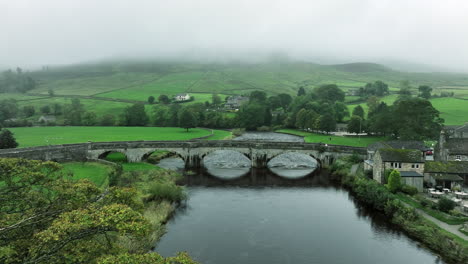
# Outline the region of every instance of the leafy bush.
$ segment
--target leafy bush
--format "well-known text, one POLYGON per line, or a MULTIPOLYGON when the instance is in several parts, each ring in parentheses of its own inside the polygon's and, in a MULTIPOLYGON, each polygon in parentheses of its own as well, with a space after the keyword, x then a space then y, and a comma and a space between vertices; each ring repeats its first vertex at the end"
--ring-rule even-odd
POLYGON ((167 200, 173 202, 179 202, 186 199, 186 194, 184 189, 182 186, 178 186, 172 182, 164 181, 157 182, 153 182, 150 186, 148 192, 149 194, 146 201, 152 201, 167 200))
POLYGON ((258 127, 257 130, 257 131, 262 132, 267 132, 271 131, 271 128, 268 126, 260 126, 262 127, 258 127))
POLYGON ((401 190, 402 192, 412 196, 417 194, 418 193, 418 189, 416 187, 407 185, 403 185, 401 188, 401 190))
POLYGON ((451 200, 444 197, 443 197, 439 199, 437 206, 440 211, 447 212, 447 213, 455 208, 456 204, 455 202, 451 200))
POLYGON ((388 184, 386 185, 389 190, 393 193, 395 193, 401 189, 401 176, 399 171, 395 170, 393 170, 390 174, 390 175, 388 179, 388 184))
POLYGON ((232 132, 233 135, 236 136, 240 136, 245 133, 245 129, 241 128, 236 128, 238 129, 233 129, 232 132))

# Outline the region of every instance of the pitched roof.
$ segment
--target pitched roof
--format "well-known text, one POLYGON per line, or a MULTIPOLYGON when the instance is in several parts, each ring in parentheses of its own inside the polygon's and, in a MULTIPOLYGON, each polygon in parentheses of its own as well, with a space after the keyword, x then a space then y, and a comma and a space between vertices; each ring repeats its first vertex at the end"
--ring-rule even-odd
POLYGON ((436 180, 456 181, 463 181, 463 178, 455 174, 443 174, 441 175, 434 175, 430 176, 432 177, 436 180))
POLYGON ((468 138, 452 138, 448 140, 447 141, 444 147, 449 150, 450 154, 449 152, 450 155, 463 154, 468 154, 468 138))
POLYGON ((368 146, 367 149, 376 151, 376 150, 384 148, 403 149, 416 149, 421 151, 425 151, 427 149, 423 141, 419 141, 413 140, 409 141, 397 140, 394 140, 390 141, 382 141, 374 143, 368 146))
POLYGON ((386 148, 388 149, 382 149, 378 150, 383 161, 390 162, 390 161, 399 162, 404 162, 423 163, 423 157, 420 150, 408 149, 390 149, 386 148))
POLYGON ((402 177, 424 177, 423 175, 415 171, 400 171, 401 178, 402 177))
POLYGON ((464 174, 468 174, 468 161, 426 161, 424 171, 428 173, 435 172, 443 173, 464 174))
POLYGON ((465 124, 461 126, 456 127, 455 130, 457 132, 468 132, 468 123, 465 124))

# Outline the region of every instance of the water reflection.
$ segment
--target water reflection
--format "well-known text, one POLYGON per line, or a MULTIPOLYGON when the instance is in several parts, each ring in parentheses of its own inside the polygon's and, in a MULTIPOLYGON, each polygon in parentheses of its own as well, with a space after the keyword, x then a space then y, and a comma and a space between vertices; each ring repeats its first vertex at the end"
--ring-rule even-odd
POLYGON ((157 165, 159 167, 170 170, 181 171, 185 168, 185 165, 184 160, 178 157, 170 157, 168 158, 161 159, 157 165))
POLYGON ((251 166, 251 162, 246 156, 239 152, 230 150, 217 150, 204 157, 203 164, 209 174, 218 177, 222 179, 229 180, 241 177, 249 173, 251 166))
POLYGON ((315 159, 310 156, 300 153, 293 152, 290 152, 279 155, 271 160, 268 165, 271 171, 277 175, 291 179, 304 177, 310 174, 318 167, 318 163, 315 159))

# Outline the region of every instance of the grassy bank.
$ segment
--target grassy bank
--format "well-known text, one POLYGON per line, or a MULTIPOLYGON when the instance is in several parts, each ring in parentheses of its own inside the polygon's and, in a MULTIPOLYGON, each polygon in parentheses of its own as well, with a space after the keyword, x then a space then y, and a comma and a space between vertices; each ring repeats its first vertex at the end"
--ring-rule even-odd
MULTIPOLYGON (((169 127, 22 127, 20 128, 12 128, 10 129, 14 134, 20 147, 26 147, 50 145, 77 143, 84 143, 90 141, 96 142, 105 141, 121 141, 144 140, 165 140, 163 141, 188 140, 211 135, 210 130, 195 128, 197 129, 190 129, 188 133, 183 128, 169 127)), ((222 131, 217 135, 221 135, 226 131, 222 131)), ((215 130, 217 134, 219 132, 215 130)))
POLYGON ((444 213, 424 206, 419 202, 405 194, 399 193, 395 195, 398 199, 416 208, 420 209, 429 215, 441 221, 451 225, 459 225, 464 223, 468 221, 468 217, 455 217, 444 213))
POLYGON ((62 164, 63 168, 63 172, 67 174, 72 175, 73 179, 77 180, 80 179, 88 179, 93 182, 99 187, 104 187, 108 185, 109 181, 109 175, 113 169, 111 166, 95 162, 68 162, 62 164))
POLYGON ((415 209, 405 205, 383 185, 366 178, 362 175, 350 175, 349 172, 351 164, 344 162, 336 162, 332 168, 333 175, 340 175, 343 185, 351 189, 354 196, 361 202, 384 214, 391 222, 402 229, 411 237, 421 242, 427 247, 439 254, 449 263, 468 263, 468 242, 461 238, 437 226, 417 213, 415 209))
POLYGON ((275 132, 287 133, 304 137, 305 142, 310 143, 322 143, 340 145, 360 147, 365 147, 375 142, 385 140, 385 138, 381 137, 366 136, 356 137, 349 137, 330 135, 321 134, 313 133, 292 129, 282 129, 275 132))

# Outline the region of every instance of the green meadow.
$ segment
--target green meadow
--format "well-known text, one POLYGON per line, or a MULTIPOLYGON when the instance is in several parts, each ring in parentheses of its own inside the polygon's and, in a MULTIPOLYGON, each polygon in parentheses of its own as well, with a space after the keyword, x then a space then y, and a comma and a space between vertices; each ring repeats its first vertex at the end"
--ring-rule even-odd
POLYGON ((375 142, 385 140, 385 138, 381 137, 363 136, 359 137, 341 136, 329 135, 313 133, 291 129, 282 129, 275 132, 287 133, 304 137, 305 142, 310 143, 319 143, 340 145, 360 147, 365 147, 375 142))
POLYGON ((76 180, 81 179, 88 179, 96 184, 97 186, 102 187, 108 184, 108 179, 109 173, 113 170, 110 166, 95 162, 68 162, 66 163, 62 163, 63 169, 62 171, 66 174, 74 175, 72 178, 76 180))
MULTIPOLYGON (((190 129, 188 133, 183 128, 165 127, 21 127, 10 129, 14 134, 20 147, 26 147, 63 144, 80 143, 91 141, 95 142, 106 141, 125 141, 148 140, 188 140, 211 135, 211 130, 207 129, 190 129)), ((214 130, 214 137, 221 137, 229 132, 223 131, 219 132, 214 130)))

